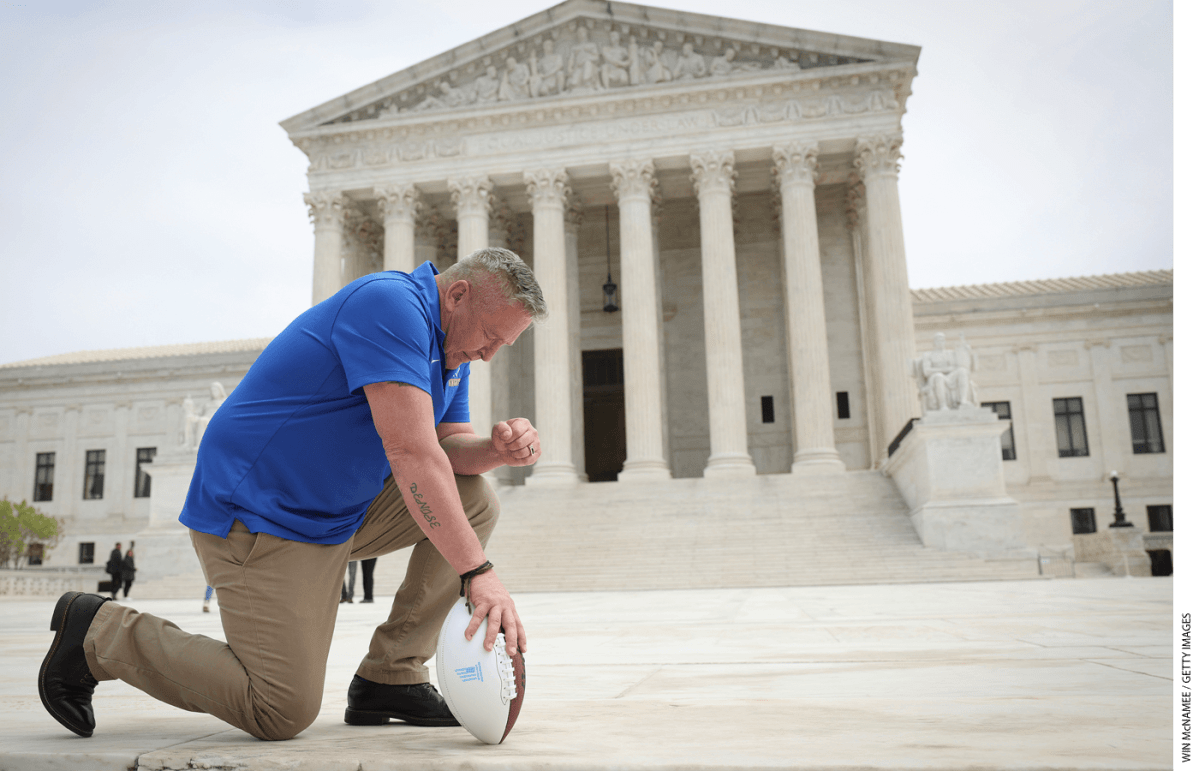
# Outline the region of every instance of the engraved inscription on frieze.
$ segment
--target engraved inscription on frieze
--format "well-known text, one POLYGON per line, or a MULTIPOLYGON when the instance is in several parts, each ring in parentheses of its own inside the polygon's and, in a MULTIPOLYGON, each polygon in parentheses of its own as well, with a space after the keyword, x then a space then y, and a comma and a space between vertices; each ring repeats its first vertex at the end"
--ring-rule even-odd
MULTIPOLYGON (((394 116, 556 96, 588 94, 688 80, 727 79, 748 75, 842 65, 868 61, 860 58, 731 41, 713 37, 625 25, 597 24, 592 20, 574 22, 515 43, 505 49, 473 60, 439 77, 387 97, 329 122, 340 123, 389 118, 394 116)), ((881 94, 874 98, 880 103, 894 102, 894 96, 881 94)), ((848 110, 874 109, 869 105, 854 104, 848 110)))

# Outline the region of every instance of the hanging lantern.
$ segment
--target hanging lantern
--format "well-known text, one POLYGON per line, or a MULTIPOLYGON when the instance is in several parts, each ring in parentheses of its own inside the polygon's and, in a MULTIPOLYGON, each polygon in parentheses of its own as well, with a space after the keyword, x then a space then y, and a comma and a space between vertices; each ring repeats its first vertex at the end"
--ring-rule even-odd
POLYGON ((615 312, 620 309, 616 304, 616 297, 617 285, 612 281, 611 271, 610 232, 608 208, 609 207, 605 206, 605 224, 606 246, 608 269, 608 274, 606 283, 602 286, 604 297, 603 311, 609 313, 615 312))

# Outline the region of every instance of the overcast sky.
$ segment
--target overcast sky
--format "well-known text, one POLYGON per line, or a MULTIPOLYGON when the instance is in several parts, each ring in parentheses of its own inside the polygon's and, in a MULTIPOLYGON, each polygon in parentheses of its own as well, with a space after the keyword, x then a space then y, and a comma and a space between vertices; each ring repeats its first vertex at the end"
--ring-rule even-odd
MULTIPOLYGON (((288 140, 277 122, 548 7, 544 0, 496 2, 218 2, 28 2, 0 2, 0 92, 6 117, 0 126, 0 363, 79 350, 273 336, 310 303, 313 236, 304 205, 306 158, 288 140)), ((742 19, 918 45, 923 48, 908 108, 900 185, 910 284, 924 287, 1172 268, 1172 6, 1160 0, 1006 0, 999 2, 855 0, 658 0, 657 5, 742 19)))

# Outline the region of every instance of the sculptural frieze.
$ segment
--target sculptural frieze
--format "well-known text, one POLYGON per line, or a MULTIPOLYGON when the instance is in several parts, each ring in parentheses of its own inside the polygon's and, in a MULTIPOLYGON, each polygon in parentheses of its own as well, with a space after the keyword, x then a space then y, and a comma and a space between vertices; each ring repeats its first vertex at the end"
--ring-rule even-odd
POLYGON ((839 55, 781 49, 750 42, 731 42, 645 28, 635 31, 584 24, 549 31, 438 76, 437 82, 417 85, 336 119, 332 123, 391 118, 409 114, 575 94, 595 93, 688 80, 732 77, 857 63, 867 60, 839 55))

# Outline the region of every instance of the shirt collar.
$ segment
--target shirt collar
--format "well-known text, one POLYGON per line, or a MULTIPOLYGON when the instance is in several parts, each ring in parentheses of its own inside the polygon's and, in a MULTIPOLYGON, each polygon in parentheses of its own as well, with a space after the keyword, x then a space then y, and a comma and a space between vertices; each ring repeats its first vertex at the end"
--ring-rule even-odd
POLYGON ((425 301, 430 309, 433 326, 436 335, 439 348, 444 348, 445 334, 440 323, 440 299, 436 279, 439 272, 431 261, 426 261, 410 274, 417 284, 425 301))

